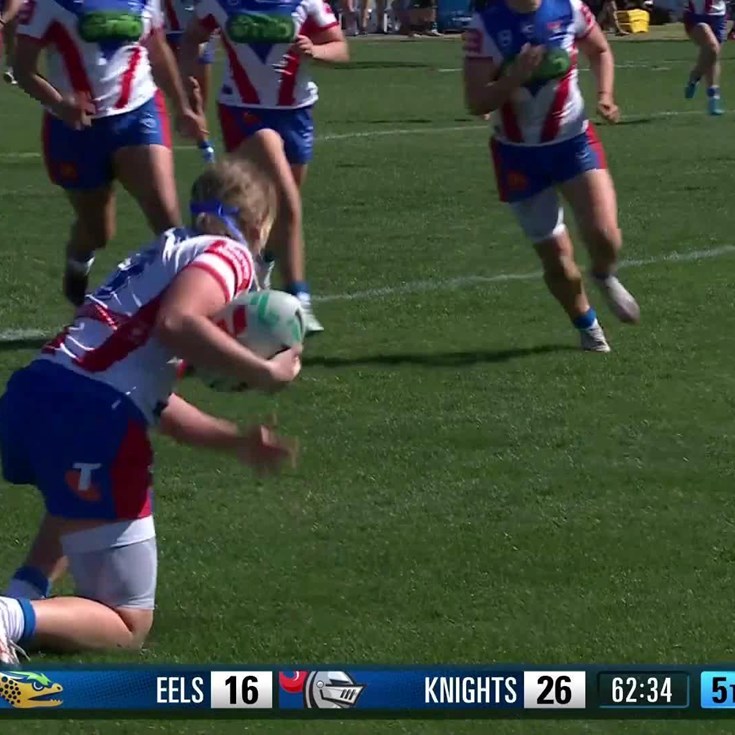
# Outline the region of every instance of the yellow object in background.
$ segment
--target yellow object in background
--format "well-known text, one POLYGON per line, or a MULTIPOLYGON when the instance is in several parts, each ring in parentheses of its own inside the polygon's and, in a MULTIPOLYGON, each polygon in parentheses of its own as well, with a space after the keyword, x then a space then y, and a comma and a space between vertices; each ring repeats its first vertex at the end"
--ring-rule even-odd
POLYGON ((616 16, 622 30, 632 33, 645 33, 649 31, 650 14, 645 10, 637 9, 625 11, 617 11, 616 16))

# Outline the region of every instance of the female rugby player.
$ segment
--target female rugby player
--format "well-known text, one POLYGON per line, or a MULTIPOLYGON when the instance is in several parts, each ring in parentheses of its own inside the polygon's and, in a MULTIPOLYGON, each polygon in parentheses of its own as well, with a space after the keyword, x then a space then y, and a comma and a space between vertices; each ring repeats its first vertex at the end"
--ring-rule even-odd
POLYGON ((206 414, 172 393, 176 372, 175 357, 266 391, 282 389, 300 372, 300 349, 291 349, 268 361, 260 358, 216 326, 210 318, 254 281, 253 258, 267 239, 276 211, 276 190, 250 162, 225 159, 202 174, 192 189, 193 228, 169 230, 120 265, 103 286, 88 296, 73 321, 30 364, 13 375, 0 402, 0 451, 5 479, 12 484, 34 484, 43 496, 47 513, 25 566, 26 581, 58 572, 66 561, 76 585, 76 595, 47 599, 0 596, 0 662, 16 663, 19 645, 68 650, 140 646, 152 625, 157 573, 157 550, 151 506, 152 451, 148 435, 153 427, 181 442, 226 452, 259 471, 274 471, 293 456, 293 447, 262 425, 243 432, 230 422, 206 414))
POLYGON ((607 121, 616 122, 620 114, 613 98, 614 59, 606 39, 583 0, 490 0, 476 13, 465 38, 464 86, 467 106, 474 115, 491 114, 492 135, 491 145, 501 201, 509 203, 524 233, 531 240, 542 263, 546 284, 580 333, 582 349, 605 353, 611 350, 587 296, 564 219, 559 193, 568 201, 590 255, 592 276, 617 317, 624 322, 638 322, 639 306, 614 273, 622 243, 617 217, 616 194, 596 132, 586 116, 577 77, 577 49, 587 56, 598 90, 598 111, 607 121))
POLYGON ((156 85, 161 87, 173 103, 179 132, 196 141, 207 139, 204 118, 192 110, 162 29, 163 21, 158 0, 106 0, 103 5, 50 0, 27 0, 20 13, 14 72, 21 87, 44 106, 43 147, 49 178, 64 189, 75 215, 68 244, 63 293, 76 306, 83 302, 95 251, 106 246, 115 231, 114 179, 118 179, 137 201, 156 235, 181 223, 174 174, 169 125, 164 100, 156 85), (39 55, 46 49, 48 78, 39 72, 39 55))
POLYGON ((188 27, 181 42, 179 61, 185 79, 195 75, 199 47, 218 29, 228 58, 228 66, 219 97, 219 117, 226 150, 258 163, 277 183, 279 195, 279 214, 259 267, 260 286, 268 287, 273 261, 277 258, 286 290, 299 298, 305 310, 307 333, 320 332, 322 327, 313 314, 309 290, 305 277, 301 190, 312 155, 314 131, 311 109, 318 97, 317 88, 309 74, 307 61, 338 62, 348 61, 348 48, 337 19, 323 0, 288 0, 284 4, 257 0, 201 0, 195 6, 195 18, 188 27))
POLYGON ((704 78, 707 85, 707 108, 710 115, 718 116, 723 114, 720 98, 720 86, 721 66, 720 59, 722 46, 726 38, 726 13, 727 9, 725 0, 688 0, 683 19, 687 35, 698 48, 698 58, 690 73, 689 79, 685 89, 685 98, 692 99, 695 95, 700 80, 704 78))

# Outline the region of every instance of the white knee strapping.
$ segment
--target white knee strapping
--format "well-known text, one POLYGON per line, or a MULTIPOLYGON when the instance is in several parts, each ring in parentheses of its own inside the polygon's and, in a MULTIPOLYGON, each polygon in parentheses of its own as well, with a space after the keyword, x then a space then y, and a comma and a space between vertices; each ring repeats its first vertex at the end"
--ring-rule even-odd
POLYGON ((524 233, 534 244, 543 241, 560 234, 565 231, 564 213, 556 191, 551 187, 534 196, 519 202, 515 202, 510 205, 524 233))
POLYGON ((94 528, 65 535, 61 540, 63 551, 69 560, 70 570, 74 579, 78 596, 96 600, 114 608, 120 607, 150 609, 155 608, 155 595, 157 576, 157 550, 154 525, 152 517, 142 519, 105 524, 94 528))

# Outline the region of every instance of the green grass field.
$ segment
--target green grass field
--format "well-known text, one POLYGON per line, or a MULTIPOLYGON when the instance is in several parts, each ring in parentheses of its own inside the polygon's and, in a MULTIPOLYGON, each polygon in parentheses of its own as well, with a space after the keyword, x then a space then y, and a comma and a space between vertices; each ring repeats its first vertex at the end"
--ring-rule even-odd
MULTIPOLYGON (((295 663, 709 663, 735 659, 731 622, 735 573, 734 506, 735 377, 732 354, 735 115, 709 120, 701 98, 687 104, 681 94, 694 49, 686 42, 624 42, 616 44, 618 100, 625 117, 621 126, 599 128, 618 187, 628 264, 621 274, 642 305, 643 321, 637 329, 616 324, 596 298, 614 352, 607 356, 580 353, 576 335, 537 277, 535 257, 496 195, 483 126, 466 116, 461 101, 458 42, 365 42, 353 44, 353 62, 346 69, 317 71, 323 97, 316 112, 320 137, 305 196, 310 276, 327 333, 309 344, 302 379, 277 399, 215 394, 191 379, 182 392, 208 409, 248 422, 277 410, 283 432, 300 437, 304 455, 299 469, 275 481, 259 482, 229 461, 156 441, 160 582, 156 625, 144 653, 72 658, 78 662, 295 663)), ((4 378, 32 357, 38 341, 12 338, 12 330, 53 329, 70 316, 60 294, 63 244, 70 216, 62 194, 48 183, 38 153, 39 110, 20 91, 0 88, 0 224, 3 266, 0 270, 0 367, 4 378)), ((541 733, 735 733, 724 723, 660 722, 166 722, 151 722, 1 723, 1 733, 294 733, 301 735, 541 733)), ((42 506, 33 491, 2 486, 0 580, 19 563, 42 506)), ((120 196, 119 234, 94 271, 99 280, 122 255, 148 237, 143 220, 126 196, 120 196)), ((201 166, 196 152, 181 148, 176 163, 182 195, 201 166)), ((724 104, 735 103, 731 62, 724 62, 724 104)), ((38 668, 59 659, 36 657, 38 668)))

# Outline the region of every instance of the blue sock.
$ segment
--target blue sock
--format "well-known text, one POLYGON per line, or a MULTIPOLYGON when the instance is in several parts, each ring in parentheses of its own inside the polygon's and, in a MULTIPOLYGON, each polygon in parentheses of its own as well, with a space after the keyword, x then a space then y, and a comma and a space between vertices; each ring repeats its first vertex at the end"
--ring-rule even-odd
POLYGON ((309 295, 310 293, 308 285, 305 281, 294 281, 287 286, 285 290, 292 295, 298 297, 301 295, 309 295))
POLYGON ((720 90, 719 86, 712 86, 707 88, 707 94, 708 98, 715 98, 719 99, 720 95, 720 90))
POLYGON ((597 318, 596 313, 594 309, 590 307, 587 312, 579 316, 572 320, 575 327, 579 329, 586 329, 592 326, 595 322, 597 318))
POLYGON ((36 615, 30 600, 26 599, 19 599, 18 602, 20 604, 22 611, 24 624, 23 633, 18 643, 23 645, 32 639, 36 628, 36 615))
POLYGON ((612 275, 610 272, 604 273, 592 271, 592 276, 597 280, 604 281, 611 275, 612 275))
POLYGON ((38 569, 32 566, 24 566, 17 569, 12 578, 6 590, 6 595, 15 598, 42 599, 49 597, 51 590, 51 583, 47 577, 38 569))

